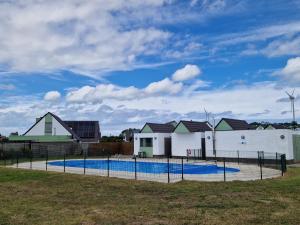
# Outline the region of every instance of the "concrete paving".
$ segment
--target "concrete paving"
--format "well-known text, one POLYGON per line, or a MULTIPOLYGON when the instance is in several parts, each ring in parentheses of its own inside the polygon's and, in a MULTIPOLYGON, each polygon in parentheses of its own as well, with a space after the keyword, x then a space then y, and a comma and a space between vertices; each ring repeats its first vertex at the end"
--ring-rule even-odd
MULTIPOLYGON (((182 173, 176 174, 170 173, 168 178, 168 173, 145 173, 137 172, 136 174, 132 172, 111 170, 109 171, 101 169, 94 169, 86 168, 85 173, 86 175, 103 176, 107 176, 128 179, 133 179, 151 181, 168 183, 168 179, 170 183, 178 182, 182 180, 182 173)), ((261 175, 260 166, 251 164, 235 163, 230 162, 226 163, 226 167, 235 168, 240 170, 240 172, 228 173, 228 171, 225 175, 226 182, 227 181, 243 180, 241 181, 257 180, 261 179, 261 175)), ((224 174, 221 170, 219 174, 184 174, 183 177, 184 180, 202 181, 224 181, 224 174)), ((46 171, 46 161, 35 161, 31 163, 29 162, 15 164, 8 167, 27 169, 40 170, 46 171)), ((281 176, 281 171, 279 170, 263 167, 262 168, 262 178, 265 179, 273 178, 281 176)), ((184 160, 184 164, 203 165, 208 164, 212 164, 220 166, 218 167, 223 167, 223 162, 205 161, 188 161, 184 160)), ((65 172, 68 173, 80 174, 84 174, 84 168, 72 167, 65 167, 65 172)), ((64 172, 64 166, 54 166, 47 164, 47 171, 64 172)), ((167 163, 167 159, 136 159, 140 162, 154 162, 167 163)), ((112 160, 133 161, 133 159, 127 158, 111 158, 112 160)), ((170 159, 170 163, 176 163, 181 164, 181 159, 170 159)), ((98 158, 99 160, 106 160, 108 159, 98 158)), ((73 159, 76 160, 83 160, 81 159, 73 159)), ((61 160, 53 160, 56 161, 63 161, 61 160)), ((97 159, 97 158, 93 158, 93 160, 97 159)))

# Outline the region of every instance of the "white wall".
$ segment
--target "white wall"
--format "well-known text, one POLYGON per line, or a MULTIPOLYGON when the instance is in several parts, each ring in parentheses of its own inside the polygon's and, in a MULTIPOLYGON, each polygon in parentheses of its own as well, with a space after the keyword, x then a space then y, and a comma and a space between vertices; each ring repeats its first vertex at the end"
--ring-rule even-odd
MULTIPOLYGON (((286 154, 287 160, 293 159, 293 145, 292 134, 299 134, 299 131, 296 131, 284 129, 279 129, 275 130, 253 130, 231 131, 215 131, 217 157, 237 157, 237 152, 238 150, 241 158, 257 158, 257 151, 263 151, 267 153, 274 153, 273 157, 276 152, 279 153, 286 154), (279 137, 284 134, 285 138, 283 140, 279 137), (242 134, 246 139, 241 139, 242 134)), ((206 153, 208 157, 213 157, 212 132, 210 131, 205 132, 206 148, 206 153)))
POLYGON ((153 155, 165 155, 164 143, 164 139, 167 138, 171 137, 171 134, 169 133, 137 133, 135 134, 134 135, 134 154, 137 155, 140 149, 140 138, 153 138, 153 155))
POLYGON ((201 149, 201 138, 203 138, 205 137, 204 133, 200 132, 196 132, 194 133, 172 133, 172 156, 187 156, 187 149, 201 149))
POLYGON ((55 118, 53 118, 52 123, 52 135, 72 135, 69 133, 70 132, 66 130, 55 118))
POLYGON ((35 136, 44 135, 45 131, 45 117, 39 121, 25 136, 35 136))

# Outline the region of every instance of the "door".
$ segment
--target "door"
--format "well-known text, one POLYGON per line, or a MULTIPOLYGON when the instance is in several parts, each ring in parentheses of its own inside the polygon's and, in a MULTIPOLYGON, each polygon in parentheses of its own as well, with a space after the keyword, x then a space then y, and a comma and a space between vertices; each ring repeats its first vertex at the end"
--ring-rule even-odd
POLYGON ((171 138, 165 138, 164 141, 165 155, 165 156, 170 157, 172 156, 171 149, 171 138))
POLYGON ((202 152, 201 153, 202 159, 205 160, 206 158, 206 149, 205 138, 201 138, 201 148, 202 152))
POLYGON ((293 144, 294 160, 296 161, 300 161, 300 135, 293 135, 293 144))

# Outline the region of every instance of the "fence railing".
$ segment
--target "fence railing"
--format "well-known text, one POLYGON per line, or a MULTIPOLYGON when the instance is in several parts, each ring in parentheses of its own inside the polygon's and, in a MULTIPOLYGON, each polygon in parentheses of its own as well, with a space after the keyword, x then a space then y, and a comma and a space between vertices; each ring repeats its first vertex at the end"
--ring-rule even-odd
POLYGON ((215 157, 207 154, 206 159, 202 159, 202 150, 194 150, 187 156, 168 158, 139 158, 136 156, 128 156, 104 154, 101 151, 98 155, 94 150, 92 154, 88 151, 82 151, 79 148, 66 150, 64 147, 58 148, 42 148, 33 150, 25 148, 18 151, 12 151, 8 149, 0 149, 0 165, 8 167, 62 172, 124 178, 129 179, 165 182, 169 183, 184 180, 215 181, 254 180, 283 176, 287 169, 286 164, 286 158, 285 154, 256 151, 228 151, 218 152, 219 156, 215 157))

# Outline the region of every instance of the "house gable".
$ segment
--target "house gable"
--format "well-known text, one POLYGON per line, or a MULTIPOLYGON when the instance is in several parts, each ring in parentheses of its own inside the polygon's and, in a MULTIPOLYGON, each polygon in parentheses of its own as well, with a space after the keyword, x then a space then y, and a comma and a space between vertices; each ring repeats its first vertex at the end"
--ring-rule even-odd
POLYGON ((25 136, 61 136, 59 135, 66 136, 71 136, 73 135, 54 117, 53 117, 51 113, 47 113, 47 114, 37 121, 24 135, 25 136))
POLYGON ((216 131, 226 131, 233 130, 231 126, 224 120, 221 120, 217 126, 215 128, 216 131))
POLYGON ((269 130, 274 130, 275 128, 271 125, 269 125, 264 129, 269 130))
POLYGON ((141 131, 141 133, 153 133, 153 132, 149 125, 147 124, 146 124, 141 131))
POLYGON ((180 122, 177 126, 174 131, 174 133, 190 133, 190 132, 182 122, 180 122))

